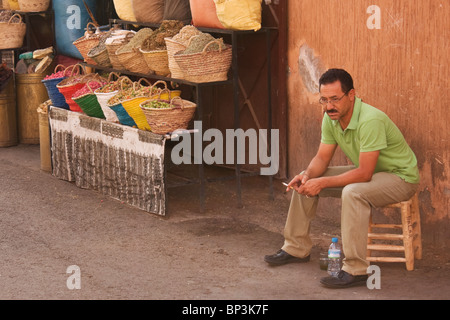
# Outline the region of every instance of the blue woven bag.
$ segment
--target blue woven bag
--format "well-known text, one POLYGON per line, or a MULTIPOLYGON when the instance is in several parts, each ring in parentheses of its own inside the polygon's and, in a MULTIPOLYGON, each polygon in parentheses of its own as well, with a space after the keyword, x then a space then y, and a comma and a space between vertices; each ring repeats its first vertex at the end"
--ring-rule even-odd
POLYGON ((46 80, 42 80, 42 82, 45 86, 47 90, 49 98, 50 98, 52 102, 52 106, 58 107, 61 108, 68 110, 70 109, 68 104, 66 102, 64 95, 60 93, 56 86, 58 83, 67 78, 68 77, 62 77, 60 78, 50 79, 46 80))
POLYGON ((137 125, 133 119, 127 112, 124 108, 121 103, 118 103, 118 104, 110 106, 109 106, 116 114, 119 120, 120 124, 126 125, 132 127, 136 127, 137 129, 137 125))

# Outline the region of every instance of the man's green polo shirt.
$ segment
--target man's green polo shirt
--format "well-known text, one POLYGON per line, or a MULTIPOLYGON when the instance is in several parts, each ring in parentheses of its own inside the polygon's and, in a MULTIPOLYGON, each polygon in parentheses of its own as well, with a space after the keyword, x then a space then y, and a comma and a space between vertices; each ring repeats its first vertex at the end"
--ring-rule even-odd
POLYGON ((325 144, 338 144, 347 157, 358 167, 360 152, 380 151, 379 157, 376 165, 375 172, 388 172, 393 173, 410 183, 419 183, 420 178, 417 166, 417 160, 415 155, 405 140, 401 132, 388 116, 382 111, 362 102, 360 98, 356 98, 353 112, 351 120, 347 128, 343 131, 338 120, 331 120, 329 116, 325 113, 322 123, 322 135, 321 142, 325 144))

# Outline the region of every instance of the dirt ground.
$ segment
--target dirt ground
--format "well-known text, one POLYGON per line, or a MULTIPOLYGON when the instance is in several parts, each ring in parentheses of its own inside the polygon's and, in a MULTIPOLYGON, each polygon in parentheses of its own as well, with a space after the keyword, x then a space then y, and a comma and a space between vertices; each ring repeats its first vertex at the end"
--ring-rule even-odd
POLYGON ((147 213, 94 191, 77 188, 73 183, 60 180, 40 170, 39 145, 20 145, 12 148, 0 148, 0 300, 40 299, 49 300, 251 300, 372 300, 397 299, 446 300, 450 298, 450 258, 443 251, 424 244, 424 258, 416 263, 415 271, 406 271, 403 263, 377 264, 381 269, 381 289, 363 287, 335 290, 324 288, 318 281, 327 274, 318 265, 319 252, 325 252, 332 236, 340 235, 339 212, 330 212, 325 198, 320 205, 322 209, 313 223, 311 233, 315 242, 310 263, 270 267, 263 261, 263 255, 275 253, 283 243, 282 232, 289 202, 289 195, 279 181, 274 180, 274 201, 269 198, 268 178, 262 177, 248 177, 243 179, 243 208, 236 208, 235 180, 207 184, 205 210, 202 214, 199 209, 198 190, 196 186, 169 189, 168 215, 164 218, 147 213), (79 273, 72 271, 71 266, 78 266, 79 273))

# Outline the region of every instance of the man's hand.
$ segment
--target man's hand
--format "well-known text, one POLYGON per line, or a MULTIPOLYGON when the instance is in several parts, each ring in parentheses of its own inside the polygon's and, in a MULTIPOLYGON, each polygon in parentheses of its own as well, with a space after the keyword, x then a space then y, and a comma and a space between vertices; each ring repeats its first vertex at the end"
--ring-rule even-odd
POLYGON ((297 189, 297 192, 306 196, 307 197, 312 197, 318 195, 323 188, 323 187, 321 183, 322 179, 320 178, 312 178, 314 179, 309 179, 297 189))
POLYGON ((309 178, 308 175, 307 175, 303 173, 296 175, 289 183, 286 190, 287 191, 289 191, 291 189, 293 189, 297 191, 298 192, 299 188, 308 181, 309 178))

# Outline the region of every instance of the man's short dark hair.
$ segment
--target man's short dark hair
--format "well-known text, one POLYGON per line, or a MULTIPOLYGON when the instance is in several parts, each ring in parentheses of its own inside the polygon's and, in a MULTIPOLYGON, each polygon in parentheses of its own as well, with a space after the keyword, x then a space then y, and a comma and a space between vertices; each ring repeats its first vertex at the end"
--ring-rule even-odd
POLYGON ((342 69, 338 69, 334 68, 326 71, 321 77, 319 81, 319 92, 320 90, 321 85, 335 83, 333 82, 340 81, 342 91, 346 93, 348 92, 352 89, 354 89, 353 80, 350 74, 346 71, 342 69))

